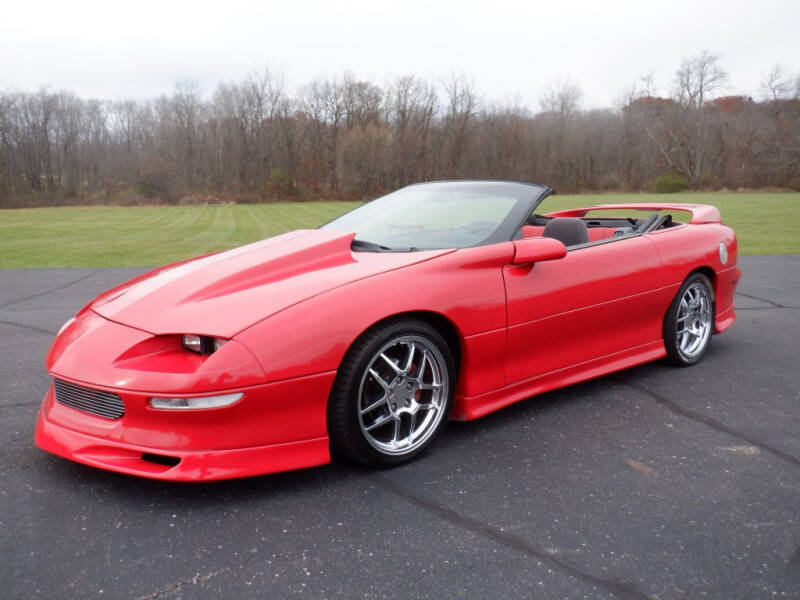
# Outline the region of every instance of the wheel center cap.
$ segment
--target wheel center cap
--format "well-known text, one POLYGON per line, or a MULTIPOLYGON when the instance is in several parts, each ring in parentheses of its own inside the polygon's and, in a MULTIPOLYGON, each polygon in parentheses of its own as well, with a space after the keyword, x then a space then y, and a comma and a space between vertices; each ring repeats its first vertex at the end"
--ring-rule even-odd
POLYGON ((409 413, 414 411, 414 401, 417 388, 417 383, 404 377, 398 379, 391 385, 387 391, 387 395, 392 413, 396 415, 404 412, 409 413))

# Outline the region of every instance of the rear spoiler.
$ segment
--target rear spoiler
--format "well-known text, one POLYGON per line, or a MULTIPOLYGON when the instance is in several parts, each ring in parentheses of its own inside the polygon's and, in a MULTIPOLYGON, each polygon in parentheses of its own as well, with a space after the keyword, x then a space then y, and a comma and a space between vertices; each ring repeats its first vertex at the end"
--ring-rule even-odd
POLYGON ((712 205, 679 203, 632 203, 630 204, 609 204, 583 208, 572 209, 548 213, 547 217, 584 217, 588 211, 603 210, 631 210, 654 211, 680 211, 692 213, 691 224, 720 223, 721 217, 718 209, 712 205))

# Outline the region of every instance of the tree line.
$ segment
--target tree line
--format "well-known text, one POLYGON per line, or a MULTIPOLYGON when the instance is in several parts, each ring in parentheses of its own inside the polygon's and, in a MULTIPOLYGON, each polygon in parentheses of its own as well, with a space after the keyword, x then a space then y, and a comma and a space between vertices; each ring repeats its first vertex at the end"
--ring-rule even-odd
POLYGON ((613 108, 583 109, 581 88, 564 79, 543 91, 537 111, 513 101, 485 101, 468 78, 454 77, 438 84, 410 75, 381 86, 346 75, 320 78, 290 93, 281 77, 268 69, 237 82, 222 84, 207 98, 193 82, 180 82, 172 93, 144 101, 82 99, 72 92, 43 89, 33 93, 0 89, 0 207, 83 202, 175 202, 208 197, 242 202, 298 198, 368 198, 415 181, 470 178, 515 179, 547 183, 561 191, 786 188, 800 190, 800 76, 779 65, 765 73, 759 98, 724 95, 728 78, 718 56, 705 52, 681 61, 669 94, 657 94, 649 74, 621 93, 613 108))

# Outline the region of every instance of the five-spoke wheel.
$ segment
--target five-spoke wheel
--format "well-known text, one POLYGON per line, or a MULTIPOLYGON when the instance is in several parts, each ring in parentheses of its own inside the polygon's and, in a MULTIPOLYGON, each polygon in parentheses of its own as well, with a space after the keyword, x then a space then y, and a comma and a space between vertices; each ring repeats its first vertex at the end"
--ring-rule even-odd
POLYGON ((668 310, 664 323, 664 341, 668 356, 673 363, 683 366, 694 364, 700 360, 708 348, 713 333, 715 312, 713 287, 708 277, 700 273, 693 273, 683 284, 668 310))
POLYGON ((366 440, 379 451, 394 455, 411 452, 423 444, 436 429, 443 416, 448 389, 447 383, 443 376, 445 370, 444 359, 438 348, 425 338, 417 335, 406 335, 391 339, 372 356, 368 367, 363 375, 359 391, 359 423, 366 440))
POLYGON ((425 322, 412 319, 390 320, 369 331, 357 341, 348 353, 339 371, 331 400, 329 422, 333 449, 361 463, 391 465, 403 463, 428 447, 446 420, 452 399, 454 367, 450 349, 440 333, 425 322))

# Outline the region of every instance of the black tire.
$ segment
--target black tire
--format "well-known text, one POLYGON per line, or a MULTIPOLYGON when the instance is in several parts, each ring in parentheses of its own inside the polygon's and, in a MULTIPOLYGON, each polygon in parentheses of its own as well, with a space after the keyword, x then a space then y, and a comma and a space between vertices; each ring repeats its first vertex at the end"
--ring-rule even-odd
MULTIPOLYGON (((684 367, 695 364, 701 360, 707 352, 713 335, 715 316, 714 288, 712 283, 707 276, 701 273, 692 273, 684 282, 672 302, 665 316, 663 324, 663 338, 667 354, 666 361, 674 365, 684 367), (694 337, 691 345, 687 348, 681 343, 684 335, 681 330, 685 322, 679 320, 686 312, 682 307, 681 302, 686 296, 690 289, 699 293, 708 304, 707 317, 702 317, 703 322, 707 325, 708 330, 704 329, 702 338, 694 337)), ((697 323, 701 320, 699 316, 707 311, 697 309, 689 317, 688 322, 697 323)))
MULTIPOLYGON (((429 449, 446 422, 451 408, 456 380, 456 370, 451 352, 446 341, 438 331, 423 321, 414 318, 398 317, 386 321, 365 332, 349 349, 340 366, 331 394, 328 410, 328 430, 333 454, 341 456, 363 465, 375 467, 389 467, 407 463, 429 449), (361 397, 361 389, 371 376, 367 371, 381 349, 397 340, 422 340, 430 346, 430 353, 436 353, 437 367, 430 361, 430 371, 438 370, 443 385, 438 397, 434 416, 419 446, 398 454, 390 454, 375 447, 375 440, 369 441, 368 436, 373 437, 363 430, 361 413, 364 401, 361 397)), ((375 410, 384 410, 391 416, 390 406, 395 406, 386 399, 386 406, 375 410)), ((389 378, 394 377, 393 383, 399 384, 400 375, 390 373, 389 378)), ((389 391, 384 389, 383 394, 388 398, 389 391)), ((416 396, 421 397, 424 392, 420 391, 416 396)))

